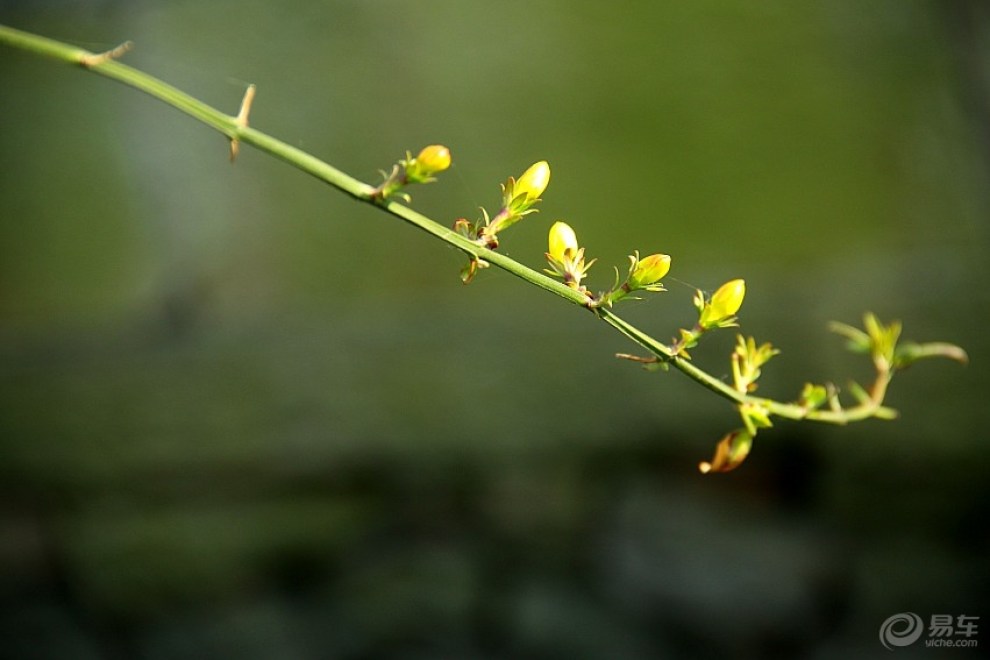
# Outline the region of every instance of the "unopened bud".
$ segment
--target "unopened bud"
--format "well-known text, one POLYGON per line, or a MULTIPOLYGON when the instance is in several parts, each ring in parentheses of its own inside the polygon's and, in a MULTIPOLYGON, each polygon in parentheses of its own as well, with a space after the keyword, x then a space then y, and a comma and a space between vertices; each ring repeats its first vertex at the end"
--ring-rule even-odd
POLYGON ((431 145, 422 149, 415 159, 421 170, 429 175, 441 172, 449 168, 451 163, 451 154, 447 147, 440 145, 431 145))
POLYGON ((559 262, 564 262, 566 257, 573 257, 576 253, 578 249, 578 244, 575 232, 569 225, 561 221, 557 221, 551 226, 548 237, 548 254, 559 262))
POLYGON ((670 256, 663 254, 654 254, 638 260, 630 273, 628 281, 628 285, 631 290, 640 289, 656 283, 666 275, 670 269, 671 260, 670 256))
POLYGON ((513 196, 525 195, 525 200, 530 203, 540 198, 548 185, 550 177, 550 169, 548 163, 544 160, 533 164, 523 173, 515 183, 513 191, 513 196))
POLYGON ((723 284, 713 295, 711 299, 702 311, 699 320, 699 325, 704 328, 710 328, 716 326, 721 322, 732 318, 741 307, 745 296, 745 282, 741 279, 736 279, 723 284))

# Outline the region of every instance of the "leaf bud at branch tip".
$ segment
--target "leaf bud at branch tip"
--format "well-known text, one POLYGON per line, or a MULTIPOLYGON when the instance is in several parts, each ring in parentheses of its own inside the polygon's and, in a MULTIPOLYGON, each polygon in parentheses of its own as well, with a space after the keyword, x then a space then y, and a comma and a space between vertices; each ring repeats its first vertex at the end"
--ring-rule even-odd
POLYGON ((754 437, 745 429, 737 429, 723 437, 716 447, 715 453, 711 461, 704 461, 699 464, 699 471, 704 474, 726 472, 733 470, 743 462, 751 449, 754 437))

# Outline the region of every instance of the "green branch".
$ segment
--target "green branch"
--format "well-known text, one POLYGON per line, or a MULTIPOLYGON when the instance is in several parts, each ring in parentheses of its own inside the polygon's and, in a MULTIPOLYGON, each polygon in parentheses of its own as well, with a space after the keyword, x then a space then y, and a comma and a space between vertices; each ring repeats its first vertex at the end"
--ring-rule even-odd
POLYGON ((247 144, 271 155, 361 201, 369 203, 466 253, 472 266, 493 265, 590 312, 651 354, 647 358, 619 355, 652 366, 675 369, 738 407, 747 428, 730 434, 720 444, 713 464, 702 464, 703 471, 732 469, 745 457, 757 428, 770 425, 769 416, 841 424, 873 417, 890 418, 896 414, 881 404, 894 371, 921 357, 941 356, 965 360, 965 352, 949 344, 910 345, 898 364, 895 347, 900 325, 883 327, 868 315, 866 332, 842 326, 838 331, 850 338, 859 350, 872 353, 878 378, 867 391, 857 386, 851 388, 859 403, 846 409, 838 403, 837 390, 831 386, 808 386, 797 403, 787 403, 750 395, 761 364, 776 352, 767 344, 758 348, 751 339, 748 347, 742 336, 732 360, 736 378, 732 385, 702 370, 690 361, 687 353, 709 329, 732 327, 745 290, 741 279, 729 283, 709 300, 700 294, 696 301, 701 316, 693 330, 681 330, 682 338, 667 346, 614 314, 612 304, 633 290, 663 291, 663 286, 656 282, 669 266, 669 256, 651 255, 652 261, 633 256, 628 280, 620 287, 597 298, 578 285, 590 263, 586 264, 570 227, 559 227, 560 252, 551 257, 552 272, 564 278, 563 283, 497 252, 497 232, 531 212, 550 175, 546 163, 537 164, 517 181, 511 178, 503 188, 505 205, 491 221, 487 216, 474 233, 452 230, 390 198, 405 184, 432 181, 432 174, 449 166, 449 152, 439 146, 433 156, 444 155, 447 163, 434 169, 413 170, 417 159, 401 160, 384 183, 376 188, 350 176, 310 154, 248 126, 248 117, 255 87, 249 86, 238 116, 229 115, 117 59, 130 49, 129 43, 105 53, 93 53, 74 46, 0 25, 0 43, 81 67, 141 91, 177 109, 223 134, 231 141, 231 159, 237 156, 239 144, 247 144), (654 276, 644 281, 650 268, 654 276), (541 186, 533 182, 542 175, 541 186))

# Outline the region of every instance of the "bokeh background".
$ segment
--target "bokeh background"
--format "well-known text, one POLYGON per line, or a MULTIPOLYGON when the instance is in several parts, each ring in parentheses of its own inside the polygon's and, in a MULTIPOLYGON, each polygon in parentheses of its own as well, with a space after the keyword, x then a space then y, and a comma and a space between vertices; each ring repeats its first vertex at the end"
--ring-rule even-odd
MULTIPOLYGON (((456 165, 439 183, 414 190, 414 206, 446 223, 498 203, 498 182, 545 157, 554 170, 541 212, 514 227, 502 241, 506 253, 540 268, 547 226, 564 217, 598 260, 591 283, 604 288, 632 249, 673 254, 671 292, 623 310, 661 339, 692 320, 692 292, 741 275, 749 284, 742 329, 784 351, 764 372, 762 392, 787 399, 807 381, 866 379, 870 368, 825 330, 829 319, 857 324, 864 310, 903 320, 910 339, 954 341, 968 348, 972 363, 923 362, 896 380, 889 400, 903 418, 839 428, 782 422, 760 436, 745 466, 729 475, 701 476, 696 466, 737 422, 731 408, 677 373, 653 375, 612 357, 635 347, 586 314, 503 273, 486 271, 468 288, 456 279, 463 257, 442 244, 249 148, 231 167, 224 138, 164 105, 115 83, 5 47, 0 59, 0 656, 26 658, 517 658, 876 657, 880 622, 897 612, 980 616, 988 603, 987 289, 990 206, 990 10, 981 0, 601 2, 545 1, 0 1, 0 22, 99 50, 133 39, 127 61, 233 114, 249 81, 259 86, 251 123, 371 183, 403 153, 437 141, 451 147, 456 165)), ((697 352, 699 363, 726 374, 733 336, 728 331, 697 352)), ((919 643, 898 657, 938 657, 919 643)))

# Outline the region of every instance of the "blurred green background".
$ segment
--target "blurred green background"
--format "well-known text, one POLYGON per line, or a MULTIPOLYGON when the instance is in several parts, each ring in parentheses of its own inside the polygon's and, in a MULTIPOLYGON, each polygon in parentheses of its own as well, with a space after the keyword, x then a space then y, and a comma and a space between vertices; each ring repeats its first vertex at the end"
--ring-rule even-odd
MULTIPOLYGON (((825 331, 829 319, 857 324, 864 310, 903 320, 909 339, 954 341, 968 348, 973 364, 922 363, 895 381, 890 399, 903 418, 836 428, 783 422, 761 436, 745 466, 729 475, 701 476, 695 467, 737 421, 730 407, 678 374, 649 374, 612 356, 635 348, 589 316, 500 272, 486 271, 467 289, 457 281, 460 253, 249 148, 232 168, 224 138, 160 103, 110 81, 6 47, 0 57, 0 656, 48 658, 518 658, 875 657, 880 623, 894 613, 982 615, 990 589, 986 425, 990 150, 990 10, 981 0, 602 2, 526 1, 23 1, 0 1, 0 22, 99 50, 133 39, 127 62, 233 114, 249 81, 259 86, 251 123, 371 183, 403 153, 437 141, 451 147, 456 166, 436 184, 413 190, 414 206, 445 223, 498 203, 498 182, 545 157, 554 173, 541 210, 504 236, 504 251, 539 268, 550 221, 566 218, 598 262, 590 285, 604 288, 632 249, 673 254, 671 292, 622 310, 661 339, 692 320, 692 292, 741 275, 749 284, 742 329, 784 351, 764 372, 762 392, 790 399, 805 381, 868 377, 869 367, 825 331)), ((699 363, 727 373, 732 332, 696 351, 699 363)))

